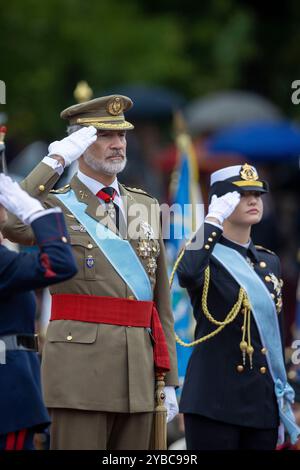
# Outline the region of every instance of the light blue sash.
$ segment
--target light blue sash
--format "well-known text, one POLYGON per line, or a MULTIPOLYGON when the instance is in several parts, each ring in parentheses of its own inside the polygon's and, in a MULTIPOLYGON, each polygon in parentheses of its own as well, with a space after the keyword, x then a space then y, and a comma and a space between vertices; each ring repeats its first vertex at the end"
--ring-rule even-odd
MULTIPOLYGON (((266 357, 271 375, 273 379, 279 410, 280 418, 282 423, 290 435, 292 443, 295 443, 300 432, 300 428, 296 425, 294 416, 291 408, 291 404, 294 400, 294 392, 287 380, 286 371, 282 351, 281 339, 278 322, 277 314, 274 302, 268 290, 263 282, 253 269, 247 262, 244 257, 235 250, 218 243, 215 245, 212 255, 220 262, 236 281, 246 292, 251 305, 251 310, 257 326, 262 344, 267 350, 266 357)), ((281 441, 283 436, 279 436, 281 441)))
POLYGON ((55 195, 69 210, 84 227, 102 252, 120 276, 127 284, 138 300, 149 301, 153 300, 152 290, 149 278, 141 262, 129 242, 119 237, 109 229, 102 224, 91 217, 85 212, 86 206, 83 202, 79 202, 72 189, 67 193, 55 195))

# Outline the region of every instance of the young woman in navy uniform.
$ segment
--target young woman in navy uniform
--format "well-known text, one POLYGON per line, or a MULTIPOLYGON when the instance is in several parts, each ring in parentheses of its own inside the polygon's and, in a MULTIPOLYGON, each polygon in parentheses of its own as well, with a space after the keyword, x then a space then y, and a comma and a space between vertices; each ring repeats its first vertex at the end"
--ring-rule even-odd
POLYGON ((247 164, 224 168, 211 175, 210 205, 202 232, 204 239, 202 248, 192 249, 193 242, 180 254, 177 265, 180 284, 188 290, 196 321, 194 349, 188 365, 179 411, 184 412, 187 448, 195 450, 228 449, 274 449, 277 442, 279 421, 284 423, 295 441, 299 430, 294 424, 290 408, 292 393, 286 379, 283 354, 281 318, 282 301, 281 294, 280 263, 278 257, 267 249, 253 245, 250 237, 251 227, 262 219, 263 211, 262 194, 268 191, 267 184, 260 180, 255 168, 247 164), (288 409, 289 417, 284 414, 283 409, 288 409))
MULTIPOLYGON (((63 217, 60 209, 56 208, 44 210, 40 202, 30 196, 7 176, 0 174, 0 225, 6 221, 6 209, 17 216, 26 224, 30 224, 39 246, 39 251, 35 253, 23 253, 17 254, 0 244, 0 380, 1 384, 0 415, 0 450, 12 450, 33 449, 33 434, 42 430, 49 424, 49 417, 43 402, 40 381, 40 365, 37 353, 37 344, 35 332, 35 298, 32 289, 42 288, 67 279, 76 274, 77 270, 70 246, 67 239, 67 234, 63 217)), ((4 240, 0 232, 0 243, 4 240)))

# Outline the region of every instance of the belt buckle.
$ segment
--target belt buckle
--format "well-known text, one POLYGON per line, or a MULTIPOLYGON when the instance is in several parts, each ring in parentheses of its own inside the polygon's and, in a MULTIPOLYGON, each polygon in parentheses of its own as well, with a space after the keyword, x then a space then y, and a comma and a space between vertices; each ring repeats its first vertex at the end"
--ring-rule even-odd
POLYGON ((36 334, 32 335, 16 335, 17 343, 17 347, 19 347, 22 349, 34 351, 38 351, 38 335, 36 334))
POLYGON ((39 351, 39 336, 38 334, 34 334, 34 343, 35 349, 38 353, 39 351))

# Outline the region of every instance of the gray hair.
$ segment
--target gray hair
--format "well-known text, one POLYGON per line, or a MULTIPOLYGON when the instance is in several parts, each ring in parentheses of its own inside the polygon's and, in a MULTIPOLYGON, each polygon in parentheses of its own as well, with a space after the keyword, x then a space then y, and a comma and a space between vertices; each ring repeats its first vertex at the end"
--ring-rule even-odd
POLYGON ((67 135, 70 135, 75 132, 79 130, 83 127, 84 127, 86 126, 82 126, 77 124, 73 124, 73 125, 68 126, 66 130, 67 135))

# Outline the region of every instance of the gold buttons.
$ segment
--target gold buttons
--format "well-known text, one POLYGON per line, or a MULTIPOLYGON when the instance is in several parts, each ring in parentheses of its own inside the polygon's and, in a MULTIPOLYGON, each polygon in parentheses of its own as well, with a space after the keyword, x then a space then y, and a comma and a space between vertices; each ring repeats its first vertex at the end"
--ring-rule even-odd
POLYGON ((211 236, 212 235, 214 237, 216 237, 217 233, 216 232, 212 232, 211 236))
POLYGON ((244 366, 242 365, 238 365, 237 367, 237 371, 240 373, 244 371, 244 366))
POLYGON ((38 189, 39 189, 40 192, 43 192, 45 190, 45 186, 43 185, 39 185, 38 189))
POLYGON ((266 354, 267 352, 267 348, 263 347, 261 350, 262 355, 263 354, 266 354))
POLYGON ((66 339, 69 341, 71 341, 73 339, 72 335, 68 335, 66 339))
POLYGON ((213 240, 210 236, 208 239, 209 242, 213 242, 213 240))
POLYGON ((66 237, 64 235, 61 239, 63 243, 67 243, 68 241, 66 237))
POLYGON ((265 374, 267 370, 266 367, 265 368, 264 366, 260 368, 260 372, 261 374, 265 374))
POLYGON ((265 280, 266 282, 270 282, 271 281, 271 277, 267 275, 266 277, 265 275, 265 280))
POLYGON ((128 298, 129 300, 133 300, 136 298, 132 295, 129 295, 128 298))
POLYGON ((207 250, 210 249, 210 245, 207 244, 203 247, 207 250))
POLYGON ((287 374, 289 380, 296 380, 297 378, 297 374, 296 370, 289 370, 287 374))
POLYGON ((88 249, 92 249, 93 248, 93 244, 89 243, 87 246, 88 249))
POLYGON ((260 267, 262 268, 266 268, 266 263, 263 261, 262 260, 259 264, 260 267))

